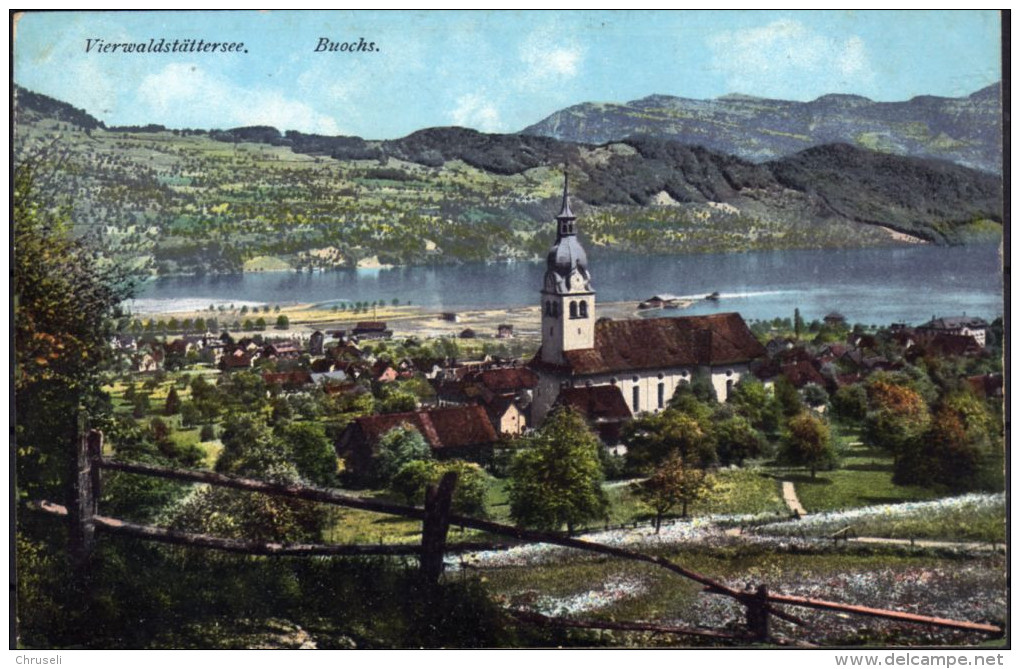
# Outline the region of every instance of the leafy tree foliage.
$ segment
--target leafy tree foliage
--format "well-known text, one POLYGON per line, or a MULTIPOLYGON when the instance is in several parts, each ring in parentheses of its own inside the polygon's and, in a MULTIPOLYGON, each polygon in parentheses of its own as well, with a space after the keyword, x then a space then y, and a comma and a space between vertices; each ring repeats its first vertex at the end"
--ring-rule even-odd
POLYGON ((801 395, 804 403, 809 407, 823 407, 828 403, 829 399, 828 393, 820 385, 813 383, 807 383, 801 390, 801 395))
POLYGON ((27 159, 14 167, 12 200, 13 256, 12 263, 14 367, 12 376, 16 407, 14 430, 18 495, 62 499, 67 478, 69 449, 76 430, 77 408, 83 405, 100 425, 104 401, 97 372, 112 359, 106 343, 111 334, 118 304, 131 293, 125 272, 104 258, 95 238, 74 237, 67 211, 49 199, 48 187, 54 167, 45 155, 34 162, 27 159))
POLYGON ((608 503, 602 488, 603 475, 598 452, 602 445, 579 414, 569 409, 553 411, 539 431, 527 439, 527 444, 517 452, 511 464, 508 488, 511 515, 518 524, 556 531, 566 524, 570 533, 578 525, 587 521, 604 518, 608 503))
MULTIPOLYGON (((317 539, 327 515, 315 505, 302 501, 213 486, 200 489, 166 511, 164 520, 170 527, 231 537, 268 541, 304 541, 317 539)), ((216 462, 215 471, 282 483, 293 483, 301 479, 298 470, 287 458, 287 448, 271 431, 263 418, 250 414, 231 415, 225 420, 221 437, 224 448, 216 462)))
POLYGON ((658 414, 644 415, 634 420, 624 428, 623 438, 627 448, 627 459, 629 467, 635 471, 650 471, 675 451, 693 466, 705 467, 715 463, 717 458, 714 440, 710 432, 703 427, 711 422, 707 416, 700 421, 695 417, 671 406, 658 414))
POLYGON ((867 392, 863 384, 856 383, 839 388, 832 396, 832 409, 834 414, 842 420, 860 423, 867 417, 868 404, 867 392))
POLYGON ((927 429, 930 423, 930 413, 927 404, 918 392, 905 385, 899 385, 876 375, 866 384, 869 401, 869 410, 866 420, 866 434, 868 439, 877 446, 893 453, 895 461, 906 451, 917 451, 915 443, 927 429))
POLYGON ((476 464, 458 460, 439 462, 432 460, 413 460, 404 464, 390 481, 390 489, 404 497, 408 504, 420 505, 424 503, 425 491, 428 485, 437 484, 446 472, 455 471, 458 475, 457 484, 454 490, 451 508, 457 513, 479 517, 485 515, 485 496, 487 488, 488 476, 482 468, 476 464))
POLYGON ((164 415, 171 416, 178 413, 180 411, 181 401, 177 392, 176 387, 171 386, 166 399, 164 409, 164 415))
POLYGON ((682 508, 681 515, 687 517, 689 505, 706 497, 714 485, 711 476, 702 468, 687 465, 681 455, 674 451, 659 465, 648 479, 634 484, 633 487, 640 500, 655 512, 655 532, 659 533, 663 517, 679 504, 682 508))
POLYGON ((780 375, 776 380, 774 386, 774 393, 775 401, 782 415, 788 418, 798 415, 804 408, 800 395, 795 387, 785 375, 780 375))
POLYGON ((782 460, 788 463, 809 468, 812 480, 815 476, 818 468, 835 465, 836 455, 831 443, 829 428, 822 420, 809 412, 804 411, 788 420, 781 455, 782 460))
POLYGON ((720 463, 742 465, 745 459, 757 457, 763 453, 765 445, 763 437, 750 423, 747 419, 740 415, 736 415, 714 422, 712 430, 720 463))
POLYGON ((394 428, 382 436, 379 443, 375 463, 375 474, 378 481, 384 483, 390 481, 393 477, 406 463, 417 460, 433 460, 432 453, 430 448, 420 433, 409 425, 402 425, 394 428))
POLYGON ((337 457, 332 443, 327 439, 323 426, 318 423, 287 423, 276 429, 288 452, 290 458, 303 478, 318 485, 329 485, 334 482, 337 469, 337 457))

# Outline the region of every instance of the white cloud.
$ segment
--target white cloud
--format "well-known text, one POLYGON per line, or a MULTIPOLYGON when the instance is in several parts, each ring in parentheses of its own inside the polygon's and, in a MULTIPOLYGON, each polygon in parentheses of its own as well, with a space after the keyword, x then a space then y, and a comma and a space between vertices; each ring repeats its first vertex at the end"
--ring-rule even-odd
POLYGON ((291 99, 278 90, 258 88, 249 90, 236 85, 224 78, 206 71, 194 64, 173 63, 143 78, 137 90, 139 103, 149 108, 145 114, 167 125, 206 127, 213 123, 223 126, 271 125, 281 130, 291 130, 332 135, 340 134, 341 130, 333 118, 317 111, 306 103, 291 99))
POLYGON ((873 72, 865 44, 859 36, 851 35, 836 39, 810 29, 800 22, 788 19, 775 21, 765 26, 717 33, 706 40, 712 55, 712 68, 724 75, 731 92, 790 97, 811 97, 824 93, 858 91, 863 83, 871 82, 873 72))
POLYGON ((583 45, 570 36, 570 31, 563 30, 556 24, 548 24, 530 33, 521 43, 518 50, 519 59, 524 66, 517 80, 518 87, 527 88, 537 88, 546 87, 572 79, 578 75, 582 66, 586 51, 583 45))
POLYGON ((499 112, 495 105, 484 95, 476 94, 466 94, 457 99, 456 106, 449 114, 454 125, 469 127, 486 132, 496 132, 502 128, 499 112))

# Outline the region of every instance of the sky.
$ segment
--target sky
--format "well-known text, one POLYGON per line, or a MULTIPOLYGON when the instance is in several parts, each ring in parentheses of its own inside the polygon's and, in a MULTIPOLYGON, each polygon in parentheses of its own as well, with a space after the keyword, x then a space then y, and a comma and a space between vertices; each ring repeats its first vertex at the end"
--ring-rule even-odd
POLYGON ((426 127, 460 125, 488 132, 516 132, 563 108, 584 102, 626 102, 657 93, 704 100, 732 93, 805 101, 830 93, 858 94, 879 101, 905 100, 917 95, 964 96, 1001 79, 1000 21, 996 11, 752 11, 405 11, 44 12, 26 13, 16 24, 14 39, 14 81, 20 85, 82 108, 108 125, 161 124, 171 128, 225 128, 258 124, 311 133, 355 135, 373 139, 397 138, 426 127), (193 39, 211 42, 243 42, 245 50, 234 53, 131 53, 86 51, 90 39, 111 43, 193 39), (315 51, 322 39, 339 44, 374 44, 374 51, 315 51))

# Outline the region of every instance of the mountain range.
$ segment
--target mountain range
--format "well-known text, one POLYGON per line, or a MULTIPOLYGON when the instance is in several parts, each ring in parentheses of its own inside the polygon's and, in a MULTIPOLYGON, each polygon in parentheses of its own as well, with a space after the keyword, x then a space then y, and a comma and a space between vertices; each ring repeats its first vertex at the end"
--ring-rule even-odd
POLYGON ((157 274, 349 267, 365 262, 416 264, 541 257, 549 243, 549 222, 557 210, 564 162, 569 166, 575 207, 588 245, 645 253, 716 252, 768 248, 854 247, 915 241, 952 244, 1002 235, 1002 183, 998 175, 944 160, 903 156, 846 143, 821 144, 761 162, 697 145, 645 134, 597 143, 575 142, 531 134, 488 134, 465 128, 428 128, 393 141, 314 135, 262 126, 217 130, 168 129, 159 125, 113 127, 61 101, 15 87, 15 154, 20 161, 45 148, 62 156, 51 184, 72 207, 75 225, 102 235, 108 249, 157 274))
POLYGON ((647 136, 695 145, 758 162, 780 158, 817 145, 837 142, 904 156, 942 159, 993 173, 1000 173, 1002 160, 1001 95, 998 82, 962 98, 919 96, 903 102, 876 102, 861 96, 830 94, 809 102, 768 99, 736 94, 704 101, 664 95, 654 95, 622 104, 586 102, 563 109, 522 130, 522 134, 550 137, 565 141, 600 144, 635 136, 647 136))

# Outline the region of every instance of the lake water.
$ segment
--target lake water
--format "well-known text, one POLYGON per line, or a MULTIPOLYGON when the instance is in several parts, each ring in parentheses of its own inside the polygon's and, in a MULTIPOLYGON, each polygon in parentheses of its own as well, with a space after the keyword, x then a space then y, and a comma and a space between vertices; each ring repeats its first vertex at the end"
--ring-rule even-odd
MULTIPOLYGON (((791 317, 796 307, 808 321, 837 310, 850 321, 884 325, 893 322, 921 323, 935 315, 973 315, 991 319, 1003 314, 1003 275, 997 245, 941 247, 919 246, 845 250, 793 250, 701 255, 645 256, 595 250, 588 255, 597 301, 639 301, 659 292, 701 298, 712 292, 720 292, 719 302, 700 301, 688 310, 656 311, 655 315, 710 313, 720 311, 738 311, 747 319, 791 317)), ((257 273, 220 276, 158 278, 143 284, 132 306, 136 312, 164 312, 224 304, 274 304, 392 301, 452 311, 536 305, 545 267, 544 261, 491 264, 351 270, 310 273, 257 273)))

